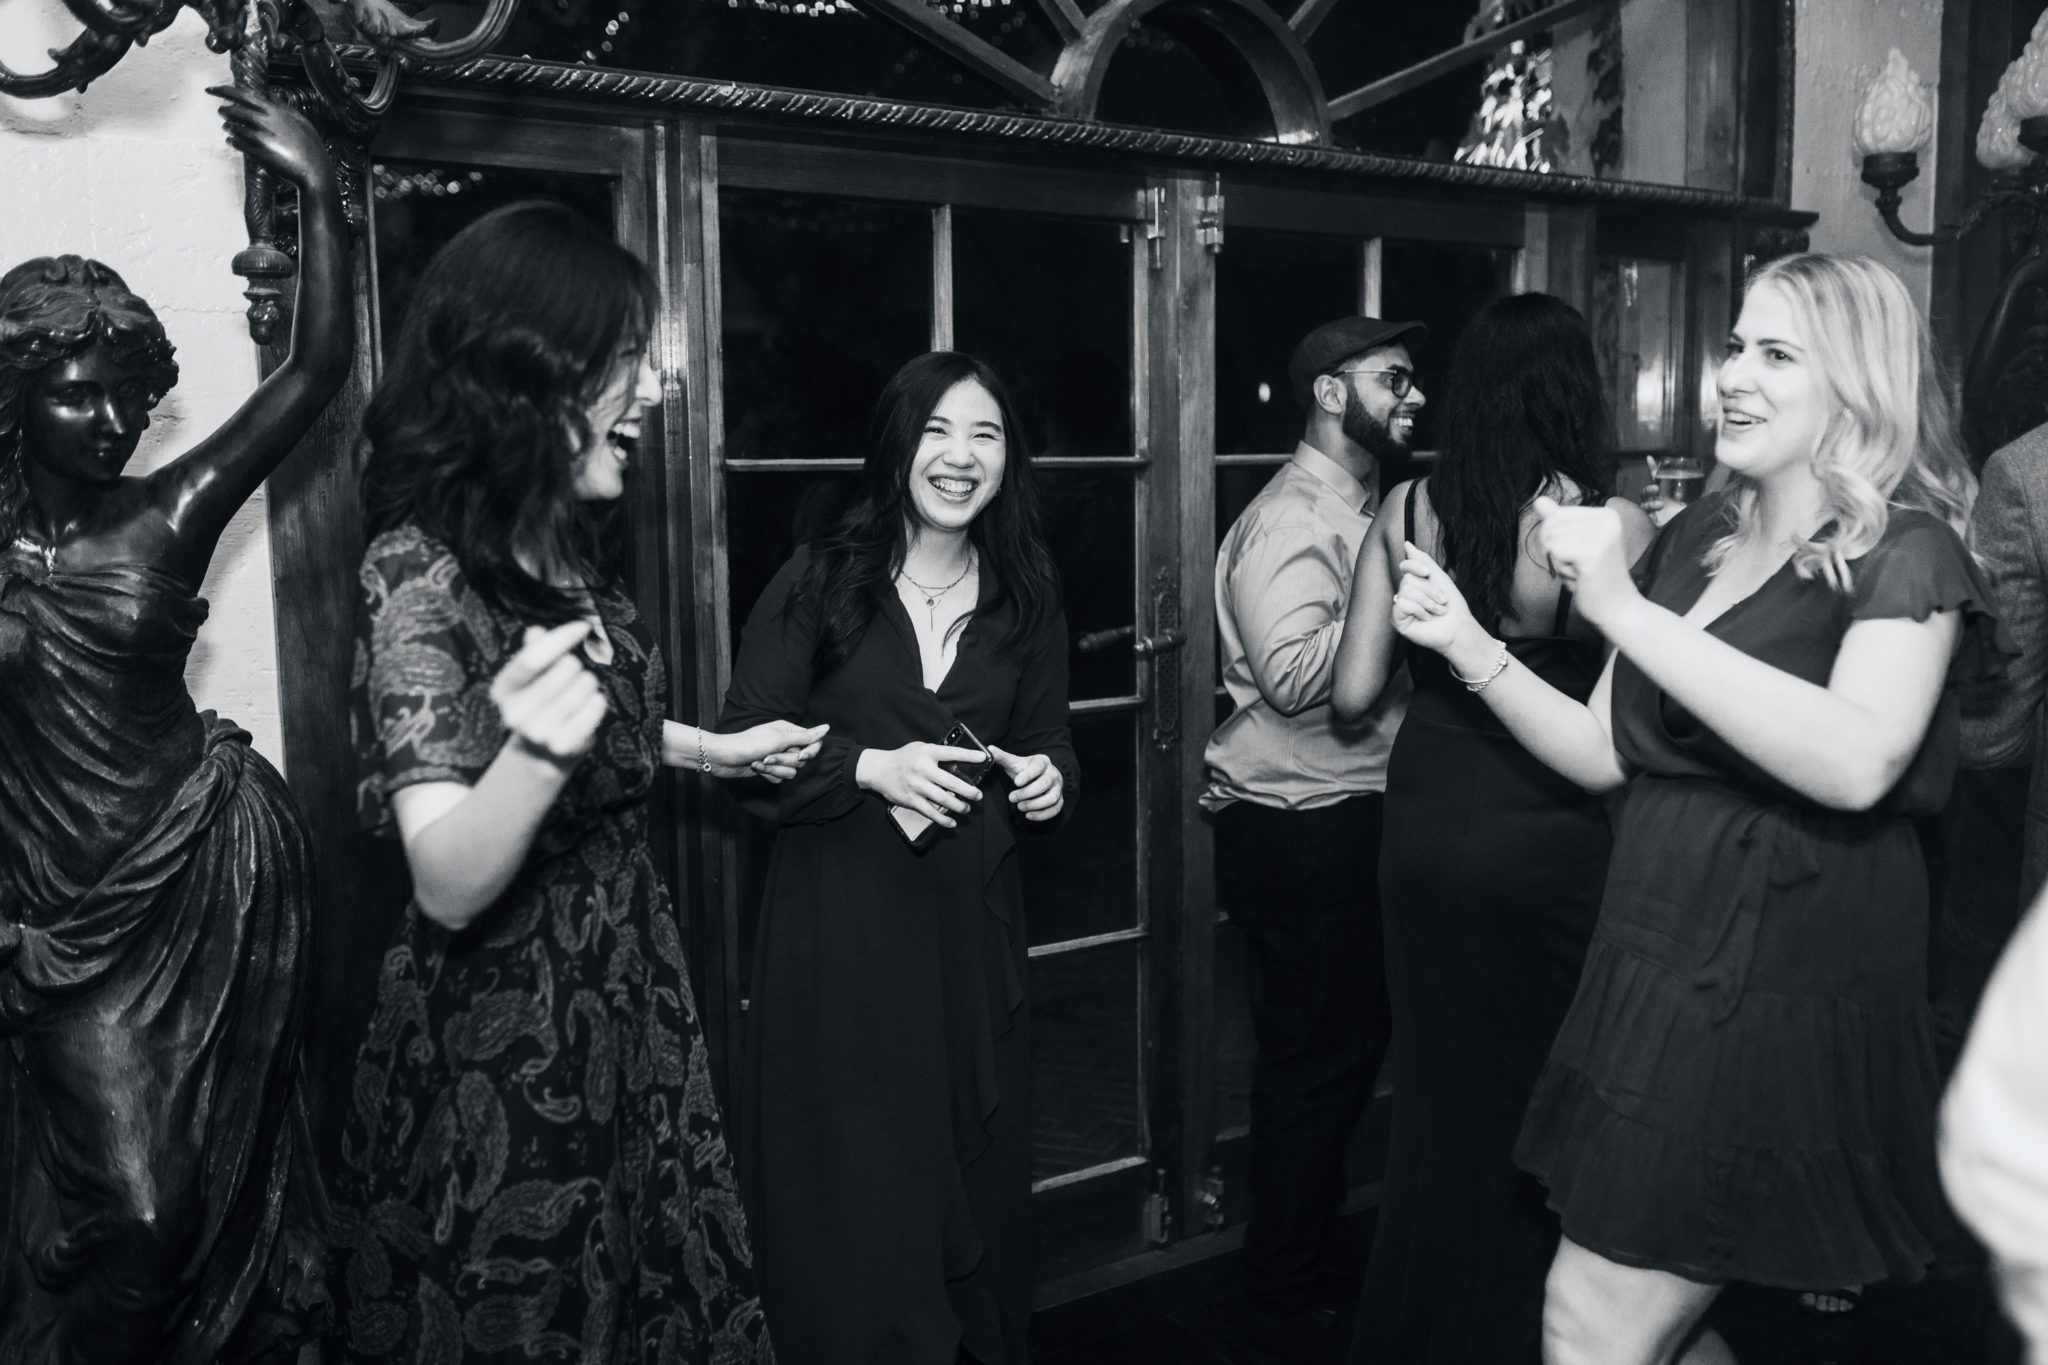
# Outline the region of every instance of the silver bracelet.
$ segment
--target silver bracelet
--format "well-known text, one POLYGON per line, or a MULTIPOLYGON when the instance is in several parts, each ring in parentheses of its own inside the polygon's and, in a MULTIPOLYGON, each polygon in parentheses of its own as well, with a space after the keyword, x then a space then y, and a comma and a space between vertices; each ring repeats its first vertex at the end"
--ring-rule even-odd
POLYGON ((1505 642, 1496 642, 1499 647, 1499 653, 1492 667, 1482 678, 1467 678, 1457 672, 1454 667, 1449 670, 1455 678, 1474 694, 1480 693, 1506 669, 1509 663, 1511 656, 1505 642))
POLYGON ((700 773, 708 775, 712 770, 708 758, 705 742, 705 733, 701 726, 697 726, 697 747, 700 773))

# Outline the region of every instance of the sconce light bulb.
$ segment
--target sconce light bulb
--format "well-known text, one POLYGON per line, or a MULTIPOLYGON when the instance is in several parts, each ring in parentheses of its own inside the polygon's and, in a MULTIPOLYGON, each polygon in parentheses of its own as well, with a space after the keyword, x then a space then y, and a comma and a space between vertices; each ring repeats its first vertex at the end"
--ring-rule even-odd
POLYGON ((1883 153, 1916 153, 1926 145, 1932 133, 1933 109, 1925 87, 1898 48, 1892 48, 1884 67, 1867 89, 1855 119, 1854 141, 1857 152, 1864 156, 1883 153))
POLYGON ((2021 54, 2007 68, 1987 105, 1977 133, 1975 150, 1978 162, 1991 171, 2009 172, 2022 170, 2034 160, 2033 154, 2019 139, 2020 122, 2027 117, 2048 114, 2048 12, 2043 12, 2021 54))

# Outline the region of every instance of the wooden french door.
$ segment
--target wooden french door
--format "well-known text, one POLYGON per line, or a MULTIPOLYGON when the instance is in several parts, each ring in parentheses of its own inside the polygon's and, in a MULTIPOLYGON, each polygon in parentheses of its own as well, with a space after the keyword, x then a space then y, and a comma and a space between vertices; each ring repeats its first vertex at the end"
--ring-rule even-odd
MULTIPOLYGON (((925 349, 963 349, 993 364, 1011 390, 1045 492, 1046 530, 1060 571, 1070 632, 1073 730, 1083 778, 1075 814, 1055 832, 1020 844, 1029 940, 1039 1279, 1052 1281, 1146 1249, 1145 1203, 1162 1176, 1162 1132, 1178 1131, 1169 1081, 1179 1047, 1162 1013, 1176 965, 1163 955, 1160 921, 1176 914, 1178 823, 1150 817, 1178 799, 1178 736, 1163 728, 1180 713, 1181 587, 1169 442, 1159 440, 1152 401, 1158 200, 1138 178, 985 165, 725 137, 707 152, 701 218, 713 340, 709 486, 716 503, 698 523, 722 546, 723 576, 700 611, 722 684, 733 635, 765 582, 798 541, 827 527, 853 496, 868 409, 891 372, 925 349)), ((731 962, 743 1001, 770 828, 742 813, 720 826, 721 907, 733 926, 731 962)))

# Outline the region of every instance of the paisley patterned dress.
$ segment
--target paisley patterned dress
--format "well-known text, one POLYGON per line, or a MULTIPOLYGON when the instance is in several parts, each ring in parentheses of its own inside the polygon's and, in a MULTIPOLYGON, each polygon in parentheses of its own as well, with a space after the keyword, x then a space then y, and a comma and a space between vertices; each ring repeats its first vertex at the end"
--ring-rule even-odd
MULTIPOLYGON (((753 1280, 752 1257, 671 899, 649 855, 646 798, 661 757, 663 667, 627 597, 606 589, 596 599, 615 657, 597 667, 610 704, 594 747, 552 807, 513 885, 470 928, 452 934, 410 907, 382 966, 375 1011, 357 1063, 336 1197, 337 1289, 345 1359, 444 1362, 486 1360, 722 1364, 773 1360, 753 1280)), ((394 833, 391 793, 414 782, 477 782, 506 739, 488 685, 521 643, 522 625, 474 593, 447 547, 408 527, 378 536, 363 558, 353 698, 361 815, 372 828, 394 833)))

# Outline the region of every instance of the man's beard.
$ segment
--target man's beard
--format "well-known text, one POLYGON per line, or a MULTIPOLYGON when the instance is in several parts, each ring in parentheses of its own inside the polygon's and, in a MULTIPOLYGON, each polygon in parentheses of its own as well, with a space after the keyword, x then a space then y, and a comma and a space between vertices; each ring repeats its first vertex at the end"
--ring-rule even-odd
POLYGON ((1378 460, 1390 462, 1404 460, 1410 454, 1407 442, 1395 436, 1388 423, 1374 417, 1354 392, 1347 397, 1347 405, 1340 421, 1343 434, 1378 460))

